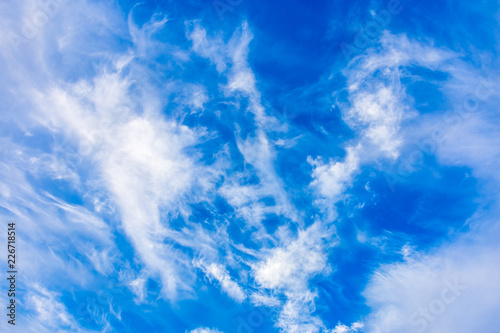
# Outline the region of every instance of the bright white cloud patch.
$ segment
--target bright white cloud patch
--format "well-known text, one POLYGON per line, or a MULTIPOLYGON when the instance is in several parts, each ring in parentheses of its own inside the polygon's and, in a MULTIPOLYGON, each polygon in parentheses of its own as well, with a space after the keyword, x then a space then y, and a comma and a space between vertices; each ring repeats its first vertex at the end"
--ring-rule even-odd
POLYGON ((339 323, 334 329, 329 332, 331 333, 341 333, 360 332, 362 328, 363 330, 364 325, 361 323, 358 322, 354 323, 349 327, 343 324, 339 323))
POLYGON ((189 332, 192 333, 221 333, 220 331, 216 329, 204 328, 198 328, 191 331, 189 332))
POLYGON ((240 286, 235 282, 233 280, 227 271, 223 266, 214 263, 208 264, 203 262, 197 263, 197 264, 203 271, 209 279, 213 279, 217 281, 220 285, 223 290, 232 298, 239 302, 245 301, 246 296, 240 286))

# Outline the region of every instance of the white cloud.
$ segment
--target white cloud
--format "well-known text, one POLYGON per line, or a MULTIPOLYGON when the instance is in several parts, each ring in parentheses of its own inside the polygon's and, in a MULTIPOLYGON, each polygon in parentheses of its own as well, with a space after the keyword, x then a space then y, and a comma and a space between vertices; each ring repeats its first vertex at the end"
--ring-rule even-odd
POLYGON ((313 165, 313 180, 310 185, 317 191, 316 205, 325 212, 327 221, 331 221, 336 217, 333 205, 343 198, 343 194, 352 184, 362 165, 367 165, 387 159, 394 161, 399 157, 401 148, 405 143, 405 135, 403 129, 406 121, 415 117, 417 113, 413 107, 411 98, 407 94, 401 81, 402 75, 402 66, 418 65, 433 68, 454 56, 451 52, 421 45, 420 43, 410 40, 404 35, 396 36, 385 32, 381 39, 379 47, 374 47, 351 61, 343 73, 347 80, 347 102, 338 101, 344 122, 355 132, 356 136, 351 142, 347 143, 346 154, 343 161, 331 160, 327 163, 322 162, 320 158, 308 158, 309 163, 313 165))
POLYGON ((18 146, 4 139, 0 156, 8 157, 9 165, 0 162, 0 169, 1 181, 0 206, 8 213, 1 219, 5 222, 10 219, 16 221, 22 229, 23 236, 19 241, 27 258, 31 258, 30 263, 20 263, 25 274, 29 277, 28 281, 38 281, 43 278, 62 278, 69 283, 75 283, 79 285, 91 284, 93 280, 91 273, 93 269, 103 273, 109 272, 115 261, 112 254, 116 251, 112 239, 110 228, 101 218, 84 207, 70 204, 46 192, 42 192, 34 188, 27 179, 29 176, 42 177, 38 168, 32 170, 32 164, 28 162, 34 158, 39 160, 39 151, 18 146), (77 259, 72 255, 76 252, 90 254, 85 261, 85 257, 77 259), (60 242, 61 238, 72 239, 72 242, 60 242), (12 155, 13 150, 17 152, 12 155))
POLYGON ((372 145, 383 154, 395 158, 398 156, 398 149, 401 145, 401 139, 399 136, 399 129, 405 110, 407 107, 400 102, 394 87, 388 87, 380 84, 372 91, 351 91, 352 96, 352 105, 344 115, 344 120, 354 129, 359 129, 367 145, 372 145))
POLYGON ((246 298, 245 292, 242 289, 231 277, 225 267, 219 264, 213 263, 208 264, 203 261, 199 261, 194 264, 202 269, 202 270, 210 280, 215 279, 220 285, 223 291, 224 291, 232 298, 238 302, 243 302, 246 298))
MULTIPOLYGON (((228 295, 240 303, 249 298, 253 304, 275 307, 279 313, 277 326, 286 332, 311 332, 328 331, 314 313, 317 294, 309 284, 312 277, 331 272, 328 262, 328 249, 335 244, 333 230, 318 222, 304 229, 302 217, 293 205, 274 165, 278 150, 289 145, 287 139, 275 138, 270 134, 286 133, 287 128, 267 113, 257 86, 257 79, 247 60, 252 33, 247 23, 243 23, 226 43, 221 35, 210 36, 197 22, 191 22, 187 34, 192 43, 192 51, 212 62, 221 77, 226 79, 221 89, 227 98, 246 99, 250 118, 255 122, 256 130, 245 137, 236 129, 236 142, 245 164, 253 167, 260 181, 252 185, 243 184, 253 169, 227 177, 218 191, 250 226, 258 228, 256 239, 269 246, 256 251, 230 242, 222 224, 214 233, 189 220, 189 202, 199 202, 216 191, 215 180, 229 159, 228 149, 212 168, 199 162, 200 155, 194 148, 206 134, 202 128, 190 128, 165 115, 166 101, 142 74, 148 71, 134 60, 150 60, 164 52, 174 56, 177 62, 187 62, 192 53, 151 41, 168 23, 167 16, 157 15, 140 27, 134 22, 132 12, 126 25, 104 5, 76 1, 70 10, 39 31, 37 36, 21 46, 21 52, 6 51, 10 40, 0 37, 6 74, 1 83, 8 82, 19 109, 32 110, 28 118, 23 112, 23 129, 41 125, 52 134, 57 144, 76 149, 82 161, 76 168, 66 165, 60 158, 16 148, 30 169, 0 164, 2 206, 27 224, 31 243, 23 249, 34 258, 29 275, 35 280, 50 259, 53 269, 64 266, 67 275, 82 285, 87 282, 89 266, 104 275, 111 271, 116 259, 109 226, 101 218, 83 207, 69 204, 47 193, 37 194, 24 177, 29 173, 69 183, 78 191, 86 191, 91 181, 95 190, 114 204, 121 218, 118 230, 124 232, 134 247, 144 273, 125 281, 139 303, 147 300, 146 282, 149 277, 161 279, 164 297, 175 299, 191 292, 195 277, 191 258, 179 247, 187 247, 203 254, 207 261, 195 264, 228 295), (235 255, 228 253, 223 264, 216 249, 230 245, 251 257, 255 291, 251 292, 240 285, 241 275, 228 273, 228 267, 239 266, 235 255), (291 228, 281 226, 274 235, 268 235, 260 222, 273 213, 298 224, 297 236, 292 235, 291 228), (134 43, 131 49, 110 50, 106 45, 115 34, 134 43), (46 45, 58 45, 52 49, 64 55, 62 64, 56 66, 47 59, 46 45), (75 64, 92 67, 79 81, 61 69, 76 68, 75 64), (170 225, 172 218, 184 218, 185 227, 180 230, 170 225), (75 240, 73 244, 54 244, 61 235, 75 240), (88 38, 101 40, 94 50, 85 47, 88 38), (78 260, 70 256, 75 249, 88 257, 78 260), (40 251, 40 243, 51 244, 46 251, 40 251), (264 199, 272 199, 272 204, 263 204, 264 199), (78 24, 94 28, 78 29, 78 24), (69 28, 63 31, 60 20, 69 28)), ((425 46, 406 37, 384 34, 380 46, 355 59, 344 72, 348 82, 346 105, 339 102, 344 120, 357 135, 347 146, 344 159, 308 158, 313 168, 311 185, 317 196, 316 205, 327 214, 326 223, 335 220, 334 204, 341 200, 363 165, 398 158, 406 142, 405 123, 416 114, 401 82, 402 66, 424 66, 433 70, 456 57, 447 51, 425 46)), ((497 247, 491 244, 483 247, 478 240, 473 247, 461 243, 412 260, 413 253, 404 249, 406 263, 383 267, 369 284, 366 295, 374 311, 367 321, 367 329, 374 332, 409 331, 407 320, 423 307, 442 301, 442 279, 460 276, 470 287, 429 324, 429 330, 441 332, 452 326, 457 332, 473 329, 467 321, 483 320, 485 328, 498 308, 496 278, 497 247)), ((440 161, 448 164, 472 166, 478 175, 497 179, 498 151, 484 147, 496 145, 498 117, 475 115, 444 133, 446 140, 435 152, 440 161)), ((81 329, 57 298, 56 294, 39 287, 30 293, 28 298, 41 329, 52 330, 61 327, 74 332, 81 329), (50 305, 44 309, 39 306, 45 302, 50 305)), ((209 97, 203 85, 169 82, 160 89, 177 91, 175 103, 197 112, 205 107, 209 97)), ((38 8, 33 0, 3 16, 9 23, 0 36, 6 36, 38 8)), ((349 326, 339 324, 331 332, 355 332, 363 329, 359 322, 349 326)), ((191 332, 220 332, 214 329, 199 328, 191 332)))
POLYGON ((320 198, 316 202, 319 206, 324 208, 328 214, 327 220, 332 221, 335 217, 335 213, 330 209, 331 204, 339 201, 346 190, 352 183, 357 172, 358 172, 360 161, 359 160, 359 147, 348 147, 344 161, 330 161, 326 164, 319 159, 315 160, 309 157, 308 161, 314 168, 312 173, 313 181, 311 182, 311 186, 316 189, 320 198))
POLYGON ((222 333, 222 332, 216 329, 212 329, 204 327, 200 327, 190 331, 189 333, 222 333))
MULTIPOLYGON (((150 38, 168 22, 165 17, 156 16, 138 28, 130 14, 128 25, 117 19, 118 13, 112 6, 78 1, 70 4, 72 11, 62 11, 47 27, 53 34, 42 33, 22 47, 30 48, 30 52, 16 54, 19 50, 4 49, 1 57, 15 69, 22 65, 23 70, 16 71, 6 70, 6 80, 12 88, 13 105, 24 103, 28 105, 29 115, 19 114, 25 128, 43 128, 52 135, 58 150, 49 153, 64 155, 70 149, 78 162, 63 169, 66 161, 50 161, 41 167, 37 156, 29 162, 41 173, 52 173, 58 179, 68 180, 86 191, 91 187, 96 196, 107 198, 120 217, 119 231, 123 231, 131 242, 139 258, 153 278, 161 278, 163 296, 174 300, 180 293, 190 293, 195 276, 188 256, 171 245, 178 241, 196 247, 210 247, 210 242, 186 241, 194 234, 206 237, 206 233, 190 230, 178 232, 169 227, 170 218, 179 216, 188 219, 189 209, 185 203, 191 200, 199 201, 212 185, 212 179, 217 172, 197 165, 198 154, 184 151, 194 145, 204 133, 203 129, 192 129, 168 119, 162 113, 165 101, 160 94, 149 82, 151 78, 135 61, 138 57, 153 56, 150 51, 156 47, 150 38), (134 44, 130 49, 110 43, 96 52, 83 45, 93 33, 97 34, 99 42, 105 43, 118 35, 125 40, 131 36, 134 44), (65 61, 73 61, 79 65, 63 63, 51 71, 53 58, 45 54, 49 49, 64 55, 65 61), (80 17, 93 16, 84 25, 89 29, 79 29, 74 26, 81 21, 80 17), (81 65, 83 71, 69 76, 65 69, 79 69, 81 65), (75 174, 84 175, 80 180, 75 174)), ((99 272, 108 272, 111 266, 109 247, 98 249, 91 242, 82 253, 89 253, 88 258, 99 272)), ((205 91, 197 85, 188 85, 177 89, 193 97, 186 103, 193 108, 202 108, 206 100, 205 91)), ((73 214, 80 209, 53 198, 56 206, 76 221, 81 220, 82 229, 95 221, 73 214)))
MULTIPOLYGON (((33 314, 29 316, 29 326, 24 327, 24 331, 35 332, 89 332, 89 330, 82 328, 71 314, 67 310, 64 304, 59 301, 58 299, 60 295, 48 290, 43 287, 38 285, 35 285, 25 294, 24 299, 27 308, 33 311, 33 314)), ((21 328, 27 324, 21 322, 21 328)))
POLYGON ((500 118, 497 111, 499 99, 495 89, 499 84, 500 74, 493 69, 486 68, 479 70, 471 68, 459 60, 448 69, 451 78, 441 88, 451 102, 453 106, 441 113, 425 116, 417 129, 420 135, 419 139, 424 141, 428 148, 424 152, 435 154, 440 163, 450 165, 461 165, 471 167, 475 176, 485 179, 493 179, 497 184, 500 180, 496 167, 500 164, 500 152, 497 148, 499 143, 500 128, 497 124, 500 118), (489 74, 484 74, 485 70, 489 74))
POLYGON ((364 294, 373 310, 367 322, 367 332, 436 332, 451 331, 456 332, 487 331, 496 320, 495 314, 500 308, 498 297, 500 290, 496 281, 500 278, 500 272, 494 263, 499 262, 500 250, 493 240, 494 235, 498 235, 498 227, 488 228, 489 235, 481 233, 465 237, 456 243, 447 245, 403 263, 383 266, 372 278, 364 294))
MULTIPOLYGON (((323 325, 320 319, 312 315, 315 308, 314 300, 318 295, 310 290, 308 280, 314 276, 321 274, 328 274, 332 271, 328 264, 327 255, 328 248, 335 246, 335 242, 331 241, 331 231, 325 229, 319 223, 315 223, 305 230, 299 232, 298 237, 294 240, 286 239, 283 246, 272 249, 268 257, 253 268, 255 279, 259 286, 273 295, 280 293, 287 299, 280 308, 278 321, 276 325, 286 332, 318 332, 323 325)), ((262 298, 256 298, 257 304, 262 303, 262 298)))
POLYGON ((359 322, 355 322, 349 327, 343 324, 339 323, 334 329, 329 332, 332 333, 349 333, 360 332, 361 329, 365 327, 364 326, 363 324, 359 322))
POLYGON ((266 295, 263 290, 263 292, 261 293, 254 293, 250 295, 251 301, 251 303, 255 305, 256 306, 265 306, 273 308, 278 307, 282 304, 281 303, 278 299, 277 297, 273 296, 266 295))
POLYGON ((195 52, 208 59, 216 65, 217 71, 222 72, 226 70, 226 61, 225 46, 221 36, 217 36, 208 40, 207 33, 205 29, 195 22, 193 24, 193 29, 187 33, 188 38, 192 41, 193 45, 192 47, 195 52))
POLYGON ((147 291, 146 286, 147 278, 145 277, 139 277, 129 282, 128 285, 129 288, 133 293, 136 297, 135 300, 137 303, 141 303, 145 301, 147 295, 147 291))
POLYGON ((283 247, 278 247, 272 250, 269 257, 255 268, 255 279, 263 288, 276 289, 299 290, 307 288, 307 284, 308 278, 323 272, 327 271, 327 255, 323 241, 330 236, 328 232, 322 230, 318 224, 315 224, 304 231, 300 231, 297 239, 283 247))
POLYGON ((407 246, 403 247, 404 262, 384 265, 374 273, 364 293, 372 312, 366 320, 366 332, 455 332, 488 331, 498 322, 495 315, 500 308, 498 283, 500 272, 494 263, 498 262, 500 253, 496 239, 499 235, 498 212, 498 168, 500 153, 495 142, 499 132, 497 108, 498 99, 492 88, 498 80, 495 76, 487 78, 482 74, 483 70, 474 69, 449 52, 418 45, 401 36, 404 50, 413 50, 410 54, 399 53, 398 64, 417 64, 433 70, 439 64, 439 69, 449 74, 450 78, 438 86, 455 108, 446 112, 420 116, 415 126, 406 128, 409 136, 416 142, 424 141, 425 145, 423 152, 435 155, 439 163, 443 165, 468 167, 479 180, 484 197, 479 205, 487 205, 488 209, 481 208, 471 219, 462 222, 472 230, 425 253, 418 252, 407 246), (427 55, 421 53, 428 50, 427 55))
POLYGON ((98 76, 93 84, 81 82, 66 90, 59 88, 53 89, 46 95, 41 96, 40 107, 46 111, 45 116, 53 130, 64 133, 69 136, 82 140, 88 145, 80 151, 97 165, 96 171, 102 175, 102 181, 119 208, 125 231, 143 260, 154 273, 159 275, 163 281, 165 296, 175 298, 178 289, 189 290, 189 277, 179 278, 179 267, 186 266, 188 262, 180 253, 168 255, 168 247, 161 242, 168 234, 168 225, 163 225, 160 219, 160 206, 174 211, 180 208, 177 204, 180 198, 195 186, 204 187, 207 183, 201 184, 202 178, 195 179, 193 175, 196 171, 195 161, 182 152, 184 148, 195 143, 199 134, 187 128, 162 119, 154 105, 146 102, 142 116, 136 113, 135 106, 128 97, 130 82, 126 79, 122 79, 118 73, 98 76))
POLYGON ((152 37, 158 32, 162 30, 168 21, 166 16, 156 12, 151 19, 145 23, 142 27, 138 27, 133 18, 134 9, 143 4, 136 4, 130 12, 128 16, 128 28, 134 44, 136 52, 136 56, 143 58, 149 57, 153 57, 160 54, 160 53, 165 47, 163 43, 155 41, 152 37))
POLYGON ((221 74, 226 74, 227 80, 225 87, 225 92, 227 96, 242 94, 249 102, 248 110, 254 115, 257 128, 254 134, 243 139, 237 135, 238 148, 246 162, 255 167, 260 181, 258 185, 254 186, 240 185, 238 177, 231 177, 220 190, 222 194, 245 220, 253 226, 258 226, 263 219, 269 214, 282 215, 296 222, 300 220, 299 214, 291 204, 282 181, 276 173, 274 164, 276 156, 274 147, 268 136, 267 131, 283 131, 284 127, 280 125, 277 119, 266 114, 265 109, 262 105, 260 93, 256 86, 256 78, 247 61, 249 49, 249 43, 254 37, 246 21, 233 34, 229 41, 225 44, 220 36, 208 37, 206 30, 194 22, 194 28, 187 33, 193 44, 192 50, 210 60, 221 74), (273 197, 276 203, 269 208, 258 201, 266 197, 273 197))
POLYGON ((311 314, 315 311, 314 299, 317 297, 317 294, 308 290, 305 290, 300 292, 285 293, 287 299, 280 312, 276 326, 280 328, 282 332, 295 333, 313 333, 320 332, 320 329, 324 326, 320 318, 311 314))

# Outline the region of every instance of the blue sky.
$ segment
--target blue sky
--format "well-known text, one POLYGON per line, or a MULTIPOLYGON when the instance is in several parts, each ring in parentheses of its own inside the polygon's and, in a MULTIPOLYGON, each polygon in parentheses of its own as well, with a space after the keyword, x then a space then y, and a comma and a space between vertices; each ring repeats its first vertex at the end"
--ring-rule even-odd
MULTIPOLYGON (((500 304, 499 196, 500 192, 499 5, 496 1, 268 1, 222 0, 153 1, 27 0, 0 3, 0 217, 2 224, 1 248, 6 248, 7 222, 16 221, 18 262, 16 327, 0 321, 2 332, 124 332, 239 333, 260 332, 323 333, 382 332, 498 332, 500 304)), ((0 304, 8 304, 7 282, 1 284, 0 304)))

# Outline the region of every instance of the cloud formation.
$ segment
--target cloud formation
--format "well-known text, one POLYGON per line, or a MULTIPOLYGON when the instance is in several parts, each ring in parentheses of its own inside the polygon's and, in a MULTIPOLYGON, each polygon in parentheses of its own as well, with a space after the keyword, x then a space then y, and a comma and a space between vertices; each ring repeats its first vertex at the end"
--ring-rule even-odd
MULTIPOLYGON (((422 25, 421 4, 409 6, 369 40, 363 51, 347 63, 336 61, 341 52, 325 46, 347 37, 360 23, 352 17, 380 18, 379 3, 342 4, 290 4, 226 2, 224 21, 215 10, 196 1, 147 3, 45 0, 26 0, 0 5, 0 101, 0 221, 18 223, 20 255, 20 327, 27 332, 111 332, 117 331, 230 332, 243 330, 257 332, 489 332, 496 323, 499 305, 498 236, 499 153, 498 70, 494 43, 469 39, 476 46, 448 43, 462 38, 438 36, 422 25)), ((487 15, 457 4, 456 13, 486 19, 487 15)), ((470 33, 486 39, 489 35, 471 28, 470 33)))

